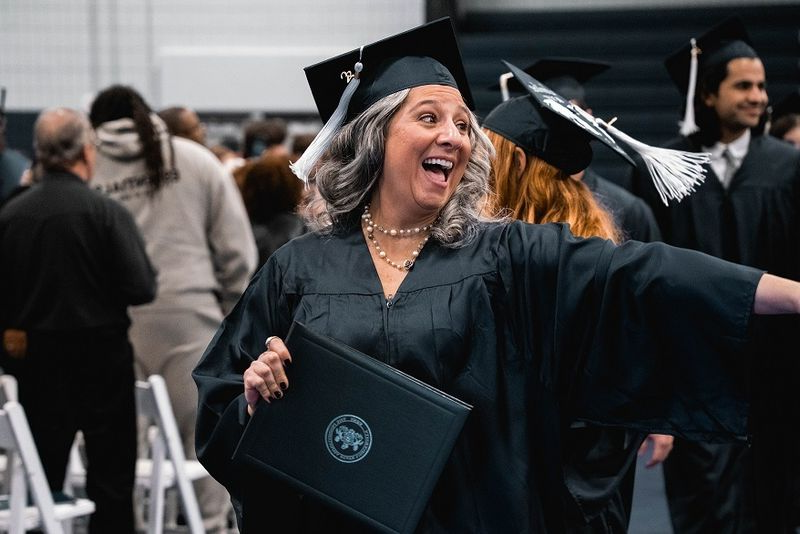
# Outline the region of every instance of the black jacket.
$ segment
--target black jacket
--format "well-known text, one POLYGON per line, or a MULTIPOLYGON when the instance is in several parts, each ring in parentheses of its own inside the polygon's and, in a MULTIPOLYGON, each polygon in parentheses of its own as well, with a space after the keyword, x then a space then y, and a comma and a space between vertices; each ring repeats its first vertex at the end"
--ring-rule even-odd
POLYGON ((36 332, 71 331, 82 329, 129 327, 127 306, 151 302, 156 292, 155 274, 147 256, 142 238, 131 215, 119 204, 86 186, 78 176, 65 172, 45 174, 43 181, 12 199, 0 211, 0 330, 11 327, 36 332))

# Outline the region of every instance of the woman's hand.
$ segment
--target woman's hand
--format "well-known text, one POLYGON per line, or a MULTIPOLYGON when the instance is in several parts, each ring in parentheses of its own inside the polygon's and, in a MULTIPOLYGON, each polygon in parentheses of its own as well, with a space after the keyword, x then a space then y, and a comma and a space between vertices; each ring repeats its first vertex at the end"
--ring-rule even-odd
POLYGON ((265 343, 266 350, 259 355, 258 359, 253 361, 243 375, 245 399, 248 405, 248 414, 252 415, 259 396, 268 402, 282 398, 284 391, 288 388, 289 384, 284 368, 291 363, 291 355, 282 340, 272 335, 265 343))

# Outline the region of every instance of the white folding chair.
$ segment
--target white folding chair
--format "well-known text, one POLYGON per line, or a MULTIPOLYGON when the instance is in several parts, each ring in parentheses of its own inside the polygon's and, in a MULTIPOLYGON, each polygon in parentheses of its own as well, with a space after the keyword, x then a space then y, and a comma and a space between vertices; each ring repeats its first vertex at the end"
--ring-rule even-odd
POLYGON ((191 482, 210 476, 198 461, 186 459, 181 440, 164 379, 159 375, 151 375, 146 382, 140 381, 136 383, 138 414, 153 422, 155 430, 151 445, 151 453, 149 458, 139 459, 137 466, 137 476, 148 489, 149 497, 148 532, 156 534, 163 533, 166 490, 176 486, 189 529, 192 534, 204 534, 204 530, 198 502, 191 482))
POLYGON ((0 448, 5 450, 7 458, 7 473, 10 490, 7 496, 9 508, 0 510, 0 529, 13 534, 18 534, 36 528, 43 528, 47 534, 59 534, 71 531, 72 520, 78 517, 90 515, 95 511, 95 504, 89 499, 76 499, 70 502, 55 504, 24 412, 21 405, 12 400, 5 403, 0 411, 0 448), (34 502, 33 506, 26 506, 29 489, 34 502))
POLYGON ((16 379, 13 375, 5 374, 0 374, 0 407, 9 401, 18 401, 18 384, 16 379))
MULTIPOLYGON (((167 506, 168 490, 177 489, 189 530, 193 534, 204 534, 204 530, 196 496, 191 482, 211 476, 197 460, 186 460, 182 444, 164 380, 160 375, 151 375, 147 381, 136 381, 136 398, 138 415, 147 421, 147 441, 150 449, 148 454, 140 454, 136 467, 137 494, 147 493, 148 516, 146 530, 150 534, 161 534, 165 528, 165 515, 168 519, 166 526, 169 531, 178 529, 175 519, 178 510, 167 506)), ((69 487, 80 487, 85 485, 86 471, 77 444, 72 450, 67 478, 69 487)), ((144 522, 140 515, 136 523, 144 522)), ((141 510, 137 508, 137 516, 141 510)))
MULTIPOLYGON (((7 374, 0 374, 0 406, 11 400, 18 401, 18 385, 15 377, 7 374)), ((0 453, 0 493, 6 494, 9 493, 9 481, 7 476, 8 472, 6 468, 8 459, 4 453, 0 453)))

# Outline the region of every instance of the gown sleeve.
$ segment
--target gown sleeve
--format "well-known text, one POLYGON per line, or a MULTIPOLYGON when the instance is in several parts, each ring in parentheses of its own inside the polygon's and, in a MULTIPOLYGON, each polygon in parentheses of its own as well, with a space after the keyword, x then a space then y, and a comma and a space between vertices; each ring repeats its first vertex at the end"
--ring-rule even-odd
POLYGON ((755 290, 763 271, 731 263, 702 253, 658 243, 628 242, 618 246, 598 238, 582 239, 572 236, 567 225, 555 224, 541 228, 512 224, 499 248, 501 271, 509 302, 515 348, 524 355, 536 380, 558 400, 559 419, 567 426, 576 420, 601 425, 619 426, 647 433, 665 433, 702 441, 728 441, 747 435, 747 347, 755 290))
POLYGON ((645 245, 630 243, 610 252, 603 276, 598 278, 600 301, 596 308, 595 345, 588 355, 579 384, 583 398, 579 412, 587 419, 603 418, 607 425, 628 420, 633 428, 647 432, 673 434, 689 439, 708 441, 727 441, 747 435, 749 361, 747 350, 755 291, 763 271, 731 263, 702 253, 660 244, 645 245))
POLYGON ((198 457, 211 475, 233 492, 239 485, 240 475, 231 460, 248 419, 243 392, 243 373, 263 351, 266 338, 271 335, 285 336, 291 322, 285 294, 281 289, 281 273, 276 261, 269 261, 255 276, 239 301, 221 325, 192 374, 198 389, 198 414, 196 424, 196 446, 198 457))
POLYGON ((747 435, 747 380, 749 365, 746 351, 756 286, 763 272, 692 251, 658 243, 629 242, 618 247, 604 242, 598 255, 595 240, 579 242, 566 238, 561 246, 554 316, 555 348, 560 358, 552 367, 559 370, 558 387, 569 417, 596 424, 617 425, 644 432, 671 434, 694 440, 727 441, 747 435), (596 258, 584 261, 584 250, 596 258))

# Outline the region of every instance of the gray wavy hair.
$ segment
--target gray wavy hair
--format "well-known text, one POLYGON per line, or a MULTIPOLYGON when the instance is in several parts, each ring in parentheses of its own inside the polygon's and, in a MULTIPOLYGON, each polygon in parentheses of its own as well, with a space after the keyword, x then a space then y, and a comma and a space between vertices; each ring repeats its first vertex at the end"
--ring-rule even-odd
POLYGON ((51 108, 42 112, 37 119, 34 128, 34 148, 38 164, 45 170, 60 170, 68 168, 81 158, 84 145, 94 142, 94 136, 92 128, 86 115, 76 110, 68 108, 51 108))
MULTIPOLYGON (((332 232, 339 228, 347 227, 359 219, 383 170, 385 144, 389 123, 409 94, 410 89, 404 89, 379 100, 342 128, 332 141, 327 153, 309 181, 318 191, 308 203, 304 214, 310 227, 325 232, 332 232)), ((470 112, 470 138, 472 150, 464 175, 452 196, 443 208, 430 236, 445 246, 453 248, 464 246, 476 235, 481 217, 481 204, 489 191, 489 178, 494 148, 487 136, 482 132, 474 115, 470 112)))

